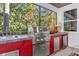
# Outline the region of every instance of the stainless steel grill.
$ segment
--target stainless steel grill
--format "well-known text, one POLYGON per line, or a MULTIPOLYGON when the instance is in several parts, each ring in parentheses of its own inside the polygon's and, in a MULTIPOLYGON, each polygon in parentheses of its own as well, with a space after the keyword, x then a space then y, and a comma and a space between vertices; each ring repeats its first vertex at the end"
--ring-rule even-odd
POLYGON ((33 44, 35 44, 33 47, 33 55, 36 56, 44 56, 49 55, 49 42, 50 36, 49 35, 49 31, 47 27, 39 26, 35 26, 37 27, 33 27, 33 31, 32 35, 34 36, 33 39, 33 44))

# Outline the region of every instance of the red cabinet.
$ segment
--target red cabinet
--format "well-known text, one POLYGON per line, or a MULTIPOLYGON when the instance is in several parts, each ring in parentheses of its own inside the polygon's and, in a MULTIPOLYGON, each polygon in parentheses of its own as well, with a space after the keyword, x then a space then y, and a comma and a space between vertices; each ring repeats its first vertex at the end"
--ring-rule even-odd
POLYGON ((19 50, 19 55, 22 56, 32 56, 32 40, 30 39, 28 40, 18 41, 9 43, 1 44, 0 45, 0 54, 10 52, 12 51, 19 50))
POLYGON ((59 49, 60 51, 63 47, 63 36, 59 36, 59 49))
POLYGON ((63 38, 62 35, 61 36, 57 36, 57 37, 52 36, 50 37, 50 54, 53 54, 55 52, 61 50, 63 48, 63 38), (56 40, 57 42, 55 42, 56 40), (57 50, 55 51, 55 50, 57 50), (56 39, 57 38, 57 39, 56 39), (58 40, 58 41, 57 40, 58 40))
POLYGON ((22 46, 20 47, 19 54, 21 56, 32 56, 33 52, 32 54, 32 40, 24 40, 22 46))
POLYGON ((19 49, 22 43, 22 41, 18 41, 16 42, 7 43, 3 44, 0 44, 0 54, 3 53, 9 52, 12 51, 19 49))
POLYGON ((54 37, 52 35, 50 38, 50 56, 53 52, 54 54, 54 37))

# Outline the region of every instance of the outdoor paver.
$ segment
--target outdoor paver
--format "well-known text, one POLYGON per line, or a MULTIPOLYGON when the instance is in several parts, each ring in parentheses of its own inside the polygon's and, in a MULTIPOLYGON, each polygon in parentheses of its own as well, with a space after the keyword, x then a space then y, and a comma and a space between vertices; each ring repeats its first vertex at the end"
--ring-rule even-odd
POLYGON ((68 47, 60 51, 57 52, 57 53, 50 55, 53 56, 68 56, 72 53, 76 53, 79 54, 79 49, 74 48, 70 47, 68 47))

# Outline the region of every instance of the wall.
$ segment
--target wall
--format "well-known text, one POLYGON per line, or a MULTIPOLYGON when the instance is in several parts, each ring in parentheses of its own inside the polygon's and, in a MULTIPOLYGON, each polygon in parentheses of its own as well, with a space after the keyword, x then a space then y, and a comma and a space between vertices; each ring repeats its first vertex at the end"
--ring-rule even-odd
POLYGON ((74 3, 60 8, 59 8, 57 12, 57 20, 58 20, 57 24, 59 25, 59 23, 63 24, 61 25, 62 29, 62 32, 64 32, 63 28, 64 30, 64 12, 70 10, 77 8, 77 31, 75 32, 68 32, 68 44, 70 47, 79 48, 79 4, 78 3, 74 3))

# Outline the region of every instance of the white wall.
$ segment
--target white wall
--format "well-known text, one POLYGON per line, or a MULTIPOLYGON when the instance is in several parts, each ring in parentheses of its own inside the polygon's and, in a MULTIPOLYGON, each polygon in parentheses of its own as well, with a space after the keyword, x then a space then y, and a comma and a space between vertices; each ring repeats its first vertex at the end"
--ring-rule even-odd
POLYGON ((60 8, 59 8, 57 12, 57 17, 58 23, 57 21, 58 25, 60 22, 62 24, 61 28, 62 26, 62 31, 64 31, 63 28, 64 30, 64 25, 63 27, 64 23, 64 12, 70 10, 78 8, 77 9, 77 32, 68 32, 68 44, 70 47, 79 48, 79 4, 78 3, 74 3, 60 8))

